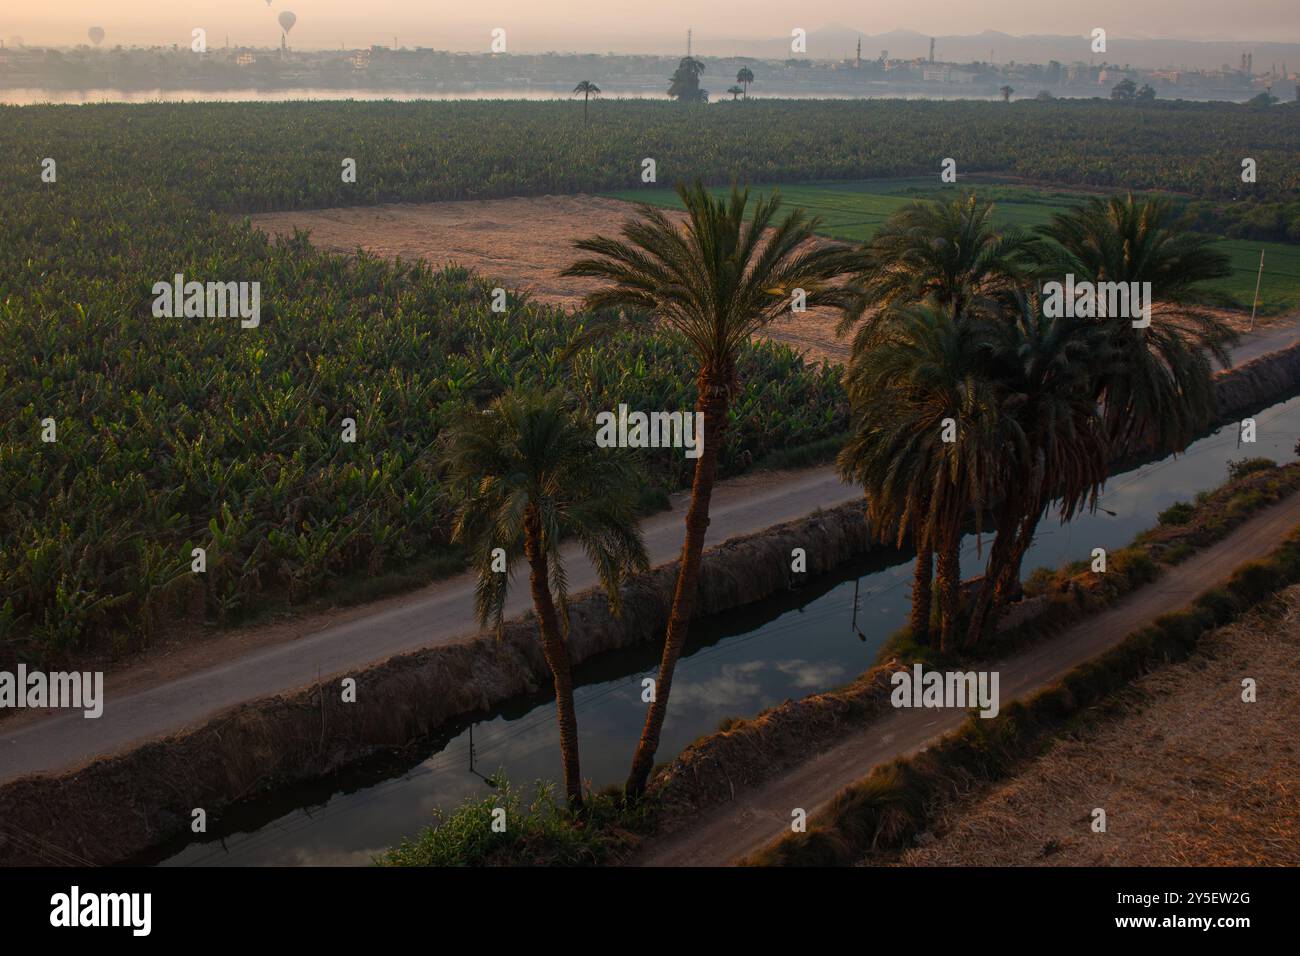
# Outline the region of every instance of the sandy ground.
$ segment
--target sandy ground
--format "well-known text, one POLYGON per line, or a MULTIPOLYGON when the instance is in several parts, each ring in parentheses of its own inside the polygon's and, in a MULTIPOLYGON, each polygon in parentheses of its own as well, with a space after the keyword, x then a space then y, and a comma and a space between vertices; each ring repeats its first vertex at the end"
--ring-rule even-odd
MULTIPOLYGON (((597 284, 595 280, 561 277, 559 273, 577 257, 572 242, 598 233, 615 237, 624 222, 635 215, 636 205, 619 200, 581 194, 474 201, 384 205, 262 214, 249 217, 255 226, 274 235, 289 235, 296 229, 308 230, 317 247, 350 254, 361 248, 384 257, 422 258, 436 265, 456 263, 502 282, 506 287, 528 291, 540 302, 574 308, 597 284)), ((765 332, 765 337, 792 346, 810 361, 845 362, 849 354, 848 343, 834 335, 839 315, 829 310, 814 310, 778 321, 765 332)), ((1300 314, 1282 317, 1260 317, 1256 329, 1273 332, 1265 350, 1290 343, 1280 326, 1300 330, 1300 314)), ((1248 314, 1214 309, 1243 334, 1249 322, 1248 314)))
POLYGON ((1256 615, 1206 637, 1194 657, 1141 678, 1122 698, 1118 709, 1059 742, 1014 778, 976 799, 955 804, 940 821, 937 840, 903 854, 903 865, 1234 866, 1300 865, 1300 686, 1294 666, 1300 651, 1300 588, 1286 591, 1286 612, 1279 618, 1256 615), (1091 812, 1096 806, 1107 810, 1107 833, 1091 832, 1091 812), (1257 703, 1241 702, 1243 677, 1257 681, 1257 703))
MULTIPOLYGON (((541 303, 578 308, 584 295, 598 287, 596 280, 561 277, 559 273, 578 256, 572 241, 598 234, 617 236, 623 223, 636 214, 635 204, 586 194, 418 204, 397 204, 251 215, 253 225, 274 235, 290 235, 296 229, 309 230, 316 246, 335 252, 352 253, 360 248, 388 258, 424 259, 435 265, 459 264, 499 281, 506 287, 528 291, 541 303)), ((833 335, 838 316, 829 310, 814 310, 779 321, 768 329, 766 337, 791 346, 813 361, 845 362, 849 349, 833 335)))

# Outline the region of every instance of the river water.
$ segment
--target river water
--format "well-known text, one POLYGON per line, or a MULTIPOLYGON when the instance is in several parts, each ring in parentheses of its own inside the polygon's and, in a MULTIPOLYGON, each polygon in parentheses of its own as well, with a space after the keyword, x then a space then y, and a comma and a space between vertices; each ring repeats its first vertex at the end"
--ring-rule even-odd
MULTIPOLYGON (((498 89, 402 90, 337 88, 215 89, 53 89, 20 87, 0 88, 0 105, 127 103, 337 101, 343 100, 380 101, 526 100, 531 101, 574 100, 571 89, 537 86, 530 88, 498 89)), ((764 96, 771 99, 879 99, 1000 101, 1000 94, 969 90, 959 93, 931 90, 885 87, 867 90, 802 89, 792 87, 767 89, 764 96)), ((667 100, 664 89, 610 89, 602 93, 601 100, 636 99, 667 100)), ((714 93, 710 102, 724 102, 728 97, 714 93)))
MULTIPOLYGON (((174 865, 364 865, 386 847, 416 834, 437 807, 449 810, 469 797, 480 798, 491 792, 483 777, 502 769, 515 785, 561 778, 553 699, 542 693, 452 727, 406 758, 375 761, 324 781, 296 787, 228 811, 201 840, 173 844, 140 861, 174 865)), ((803 587, 696 624, 677 670, 659 756, 664 761, 729 717, 750 716, 771 705, 838 687, 871 666, 884 640, 907 621, 911 563, 907 554, 871 554, 803 587)), ((1127 545, 1138 532, 1155 524, 1159 511, 1222 483, 1230 460, 1263 455, 1281 463, 1297 460, 1293 449, 1300 434, 1300 396, 1256 414, 1257 443, 1239 446, 1235 425, 1197 441, 1184 453, 1111 477, 1098 510, 1063 527, 1052 518, 1045 520, 1023 566, 1026 572, 1088 557, 1095 546, 1113 550, 1127 545)), ((641 680, 656 673, 659 648, 649 646, 604 654, 578 668, 576 693, 583 776, 598 787, 623 781, 642 723, 641 680)), ((964 544, 963 575, 978 574, 981 563, 973 534, 964 544)))

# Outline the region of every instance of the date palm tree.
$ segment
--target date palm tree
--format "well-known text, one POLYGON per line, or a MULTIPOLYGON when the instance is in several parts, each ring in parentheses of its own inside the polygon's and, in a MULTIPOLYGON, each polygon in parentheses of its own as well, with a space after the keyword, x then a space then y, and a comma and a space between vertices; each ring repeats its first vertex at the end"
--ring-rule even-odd
POLYGON ((1083 509, 1095 507, 1111 466, 1110 448, 1094 392, 1093 379, 1113 358, 1103 335, 1081 318, 1044 316, 1039 296, 1020 295, 999 321, 988 326, 992 337, 987 370, 1003 390, 1001 406, 1008 430, 1017 433, 1019 441, 1008 445, 993 483, 997 503, 993 510, 995 534, 984 578, 974 606, 966 644, 975 644, 994 630, 1000 613, 1019 581, 1019 567, 1044 514, 1054 502, 1063 523, 1083 509))
MULTIPOLYGON (((574 243, 587 256, 570 265, 564 275, 600 279, 605 285, 585 298, 586 309, 621 315, 632 324, 660 323, 686 340, 698 364, 696 409, 704 415, 704 447, 696 462, 677 581, 656 687, 624 791, 630 800, 639 799, 648 782, 668 705, 675 666, 685 642, 694 606, 712 492, 727 430, 728 414, 739 390, 737 353, 753 334, 790 309, 795 289, 803 289, 808 307, 848 308, 854 299, 840 281, 853 265, 852 253, 846 246, 812 240, 818 222, 797 209, 778 220, 779 194, 758 198, 748 219, 749 191, 732 186, 730 197, 713 199, 699 181, 676 188, 687 213, 682 225, 662 210, 644 204, 622 230, 621 239, 597 236, 574 243)), ((592 335, 609 331, 610 323, 595 323, 592 335)))
POLYGON ((456 511, 452 538, 466 547, 472 567, 477 568, 476 613, 481 624, 501 625, 504 605, 515 562, 525 559, 544 654, 553 676, 566 792, 571 808, 583 806, 576 714, 568 644, 567 578, 559 546, 565 538, 580 541, 615 612, 619 609, 620 586, 631 572, 647 569, 648 558, 637 522, 637 472, 620 451, 596 447, 591 426, 574 416, 573 402, 558 392, 509 391, 495 400, 485 411, 467 411, 448 431, 441 454, 451 488, 465 490, 456 511))
POLYGON ((730 93, 733 97, 733 102, 737 100, 743 92, 744 92, 740 86, 731 86, 726 92, 730 93))
POLYGON ((1003 85, 999 91, 1003 98, 1004 102, 1009 102, 1010 96, 1014 93, 1014 89, 1008 85, 1003 85))
POLYGON ((573 95, 583 95, 584 99, 584 125, 587 121, 588 117, 588 102, 591 96, 599 96, 601 92, 600 88, 595 84, 589 81, 583 80, 574 88, 573 95))
MULTIPOLYGON (((912 202, 895 212, 863 248, 863 258, 855 278, 864 295, 859 307, 874 306, 882 313, 892 306, 914 304, 930 299, 950 308, 959 319, 969 314, 996 312, 1020 290, 1032 282, 1037 240, 1017 228, 1002 229, 993 224, 994 205, 969 192, 946 202, 912 202)), ((839 327, 841 334, 858 324, 857 338, 869 339, 874 333, 874 322, 870 314, 864 318, 861 309, 845 316, 839 327)))
POLYGON ((754 75, 751 69, 747 67, 741 67, 736 76, 737 83, 741 85, 743 89, 745 99, 747 99, 747 91, 748 85, 754 82, 754 75))
POLYGON ((1181 451, 1215 414, 1212 359, 1225 366, 1231 361, 1226 349, 1236 340, 1231 328, 1203 306, 1219 300, 1201 284, 1231 274, 1228 259, 1212 247, 1209 237, 1174 230, 1172 206, 1163 199, 1136 199, 1132 196, 1092 199, 1054 218, 1041 232, 1050 242, 1036 247, 1045 275, 1073 274, 1077 282, 1150 282, 1153 302, 1150 327, 1135 329, 1129 316, 1104 316, 1094 320, 1115 358, 1095 380, 1096 397, 1103 403, 1113 454, 1123 457, 1144 449, 1162 453, 1181 451))
MULTIPOLYGON (((986 374, 990 331, 986 322, 959 317, 952 308, 932 299, 920 305, 899 306, 886 311, 879 321, 879 335, 854 351, 844 377, 852 408, 850 435, 836 462, 841 478, 862 484, 877 527, 898 528, 900 546, 909 532, 920 556, 932 550, 936 557, 935 577, 940 613, 940 655, 954 649, 960 615, 960 547, 967 516, 984 510, 1003 456, 1015 453, 1022 441, 1015 420, 1003 413, 1001 387, 986 374)), ((920 610, 914 588, 913 628, 928 609, 920 610)), ((918 561, 918 579, 924 576, 918 561)))

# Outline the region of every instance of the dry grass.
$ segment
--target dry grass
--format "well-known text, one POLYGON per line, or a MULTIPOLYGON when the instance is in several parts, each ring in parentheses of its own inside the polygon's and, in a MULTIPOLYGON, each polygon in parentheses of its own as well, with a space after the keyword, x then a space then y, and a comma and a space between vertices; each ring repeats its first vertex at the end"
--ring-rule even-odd
POLYGON ((1295 674, 1300 648, 1300 585, 1284 591, 1281 611, 1259 612, 1204 637, 1193 657, 1142 677, 1103 713, 1094 711, 1084 725, 1003 785, 949 806, 934 828, 938 838, 922 836, 925 845, 906 851, 898 862, 904 865, 1244 866, 1300 864, 1300 685, 1295 674), (1241 702, 1241 680, 1247 676, 1257 681, 1258 702, 1241 702), (1097 806, 1107 810, 1107 833, 1091 832, 1091 812, 1097 806))
MULTIPOLYGON (((531 294, 538 302, 570 308, 580 307, 583 296, 600 286, 595 279, 562 277, 559 273, 578 256, 572 242, 598 233, 616 237, 625 221, 636 217, 636 205, 615 199, 580 194, 488 200, 369 206, 256 214, 249 218, 255 226, 273 235, 290 236, 295 229, 310 230, 314 244, 325 250, 349 254, 360 248, 387 258, 424 259, 435 265, 458 264, 531 294)), ((790 346, 810 360, 841 364, 848 359, 848 344, 834 335, 839 315, 828 309, 817 309, 776 321, 764 331, 763 337, 790 346)), ((667 216, 682 222, 685 214, 668 210, 667 216)))

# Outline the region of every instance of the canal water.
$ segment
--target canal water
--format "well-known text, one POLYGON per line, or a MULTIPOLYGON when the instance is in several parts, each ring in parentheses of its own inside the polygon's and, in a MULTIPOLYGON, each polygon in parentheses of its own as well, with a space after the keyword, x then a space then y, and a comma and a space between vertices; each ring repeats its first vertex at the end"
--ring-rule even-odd
MULTIPOLYGON (((453 726, 406 757, 372 761, 324 781, 293 787, 229 810, 202 839, 174 844, 141 861, 178 865, 366 865, 378 851, 416 834, 437 807, 445 810, 492 792, 485 778, 502 770, 515 786, 561 778, 553 699, 541 692, 453 726)), ((802 587, 696 624, 677 670, 659 755, 664 761, 729 717, 753 715, 768 706, 841 686, 872 665, 883 640, 907 621, 911 564, 908 555, 889 552, 868 555, 802 587)), ((1049 516, 1023 564, 1025 573, 1087 557, 1095 546, 1112 550, 1128 545, 1136 534, 1156 523, 1158 512, 1226 480, 1228 461, 1261 455, 1282 463, 1296 460, 1294 449, 1300 433, 1300 396, 1257 413, 1257 442, 1239 446, 1237 426, 1229 426, 1195 443, 1184 453, 1111 477, 1098 511, 1063 526, 1049 516)), ((642 725, 641 680, 656 673, 659 648, 651 646, 606 653, 578 668, 576 696, 583 776, 598 787, 623 781, 642 725)), ((963 575, 978 574, 982 563, 972 534, 963 547, 963 575)))

